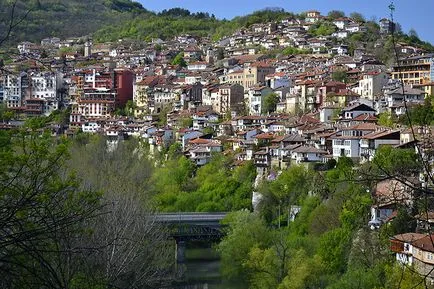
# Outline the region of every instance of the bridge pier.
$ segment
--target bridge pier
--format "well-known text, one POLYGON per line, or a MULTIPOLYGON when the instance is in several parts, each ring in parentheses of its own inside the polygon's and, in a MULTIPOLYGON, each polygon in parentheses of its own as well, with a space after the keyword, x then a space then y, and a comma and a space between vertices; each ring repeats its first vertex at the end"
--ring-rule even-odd
POLYGON ((175 256, 176 262, 177 264, 184 263, 185 263, 186 259, 186 242, 178 239, 174 241, 176 241, 175 252, 175 256))

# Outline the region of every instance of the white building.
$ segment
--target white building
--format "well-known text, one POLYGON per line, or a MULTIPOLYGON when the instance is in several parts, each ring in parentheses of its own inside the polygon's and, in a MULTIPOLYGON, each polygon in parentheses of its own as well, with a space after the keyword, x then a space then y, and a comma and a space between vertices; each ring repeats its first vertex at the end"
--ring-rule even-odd
POLYGON ((360 146, 361 140, 364 136, 377 130, 378 128, 376 124, 370 123, 362 123, 347 128, 343 128, 340 132, 339 130, 336 135, 332 137, 333 157, 338 158, 344 156, 357 160, 359 160, 360 156, 360 146))
POLYGON ((4 81, 4 93, 3 97, 7 107, 14 108, 22 106, 23 104, 22 100, 25 98, 26 89, 28 88, 28 77, 26 73, 22 73, 18 75, 9 74, 5 76, 4 81))
POLYGON ((61 100, 59 92, 58 92, 62 85, 63 75, 59 73, 45 72, 39 73, 30 73, 30 86, 29 97, 32 99, 44 99, 44 114, 49 115, 53 111, 59 109, 61 100))
POLYGON ((297 164, 304 162, 320 162, 323 160, 324 156, 328 154, 326 151, 318 149, 314 147, 306 146, 299 146, 291 151, 291 158, 296 161, 297 164))
POLYGON ((345 120, 350 120, 364 114, 367 115, 373 115, 376 113, 375 109, 366 104, 362 103, 356 103, 352 105, 343 109, 341 118, 345 120))
POLYGON ((334 20, 333 19, 333 24, 339 28, 339 29, 343 29, 350 23, 350 19, 346 18, 339 18, 334 20))
POLYGON ((187 69, 190 70, 205 70, 207 68, 208 64, 209 63, 205 62, 199 61, 201 62, 195 62, 188 64, 187 69))
POLYGON ((101 125, 95 122, 87 122, 83 123, 81 128, 83 132, 88 133, 94 133, 98 132, 101 128, 101 125))
POLYGON ((263 86, 254 86, 256 87, 251 87, 247 92, 248 108, 250 116, 251 115, 259 115, 262 113, 264 102, 265 96, 273 92, 271 88, 263 86))
POLYGON ((359 86, 352 90, 362 97, 362 98, 366 98, 372 100, 373 100, 381 94, 383 88, 388 82, 388 76, 383 72, 372 71, 374 72, 369 72, 364 74, 362 79, 359 82, 359 86))
POLYGON ((339 30, 335 32, 332 35, 332 36, 340 39, 344 39, 348 37, 350 33, 349 31, 343 30, 339 30))

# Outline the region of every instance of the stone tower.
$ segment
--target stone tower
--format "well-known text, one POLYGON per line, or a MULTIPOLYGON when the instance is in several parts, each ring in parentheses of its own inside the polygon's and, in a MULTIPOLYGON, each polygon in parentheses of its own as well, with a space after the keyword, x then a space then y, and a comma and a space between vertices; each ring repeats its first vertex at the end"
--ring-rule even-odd
POLYGON ((85 42, 84 47, 84 57, 87 57, 91 56, 92 52, 92 40, 89 39, 85 42))

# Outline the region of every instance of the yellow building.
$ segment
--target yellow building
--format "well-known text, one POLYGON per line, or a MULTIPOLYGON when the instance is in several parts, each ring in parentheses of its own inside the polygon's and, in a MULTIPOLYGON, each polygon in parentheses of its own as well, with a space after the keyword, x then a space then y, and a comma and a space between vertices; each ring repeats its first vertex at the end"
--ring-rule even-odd
POLYGON ((265 63, 261 62, 256 62, 240 71, 232 72, 227 75, 227 83, 232 84, 239 84, 243 86, 245 90, 256 85, 260 84, 265 85, 265 76, 266 76, 275 72, 275 68, 265 63))
POLYGON ((424 55, 416 56, 405 58, 399 59, 399 65, 393 67, 392 78, 397 80, 402 79, 405 85, 413 85, 413 87, 418 88, 422 90, 428 95, 432 95, 434 92, 434 54, 428 54, 424 55))

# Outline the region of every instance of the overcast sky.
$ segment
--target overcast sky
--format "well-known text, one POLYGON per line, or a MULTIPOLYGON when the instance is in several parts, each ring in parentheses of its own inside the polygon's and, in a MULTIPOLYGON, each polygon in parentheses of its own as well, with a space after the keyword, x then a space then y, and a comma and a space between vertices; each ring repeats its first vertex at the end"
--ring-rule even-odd
MULTIPOLYGON (((368 19, 374 18, 378 20, 389 16, 390 12, 388 8, 391 1, 387 0, 262 0, 160 0, 138 0, 146 9, 158 12, 162 10, 177 7, 185 8, 193 12, 207 12, 214 15, 219 18, 231 19, 236 16, 241 16, 266 7, 280 7, 288 11, 297 13, 308 10, 316 10, 320 11, 324 14, 331 10, 341 10, 348 14, 355 11, 361 13, 368 19)), ((416 30, 422 40, 428 41, 434 44, 434 24, 432 23, 434 8, 434 0, 395 0, 394 3, 396 8, 394 17, 402 26, 404 32, 408 32, 412 27, 416 30)))

